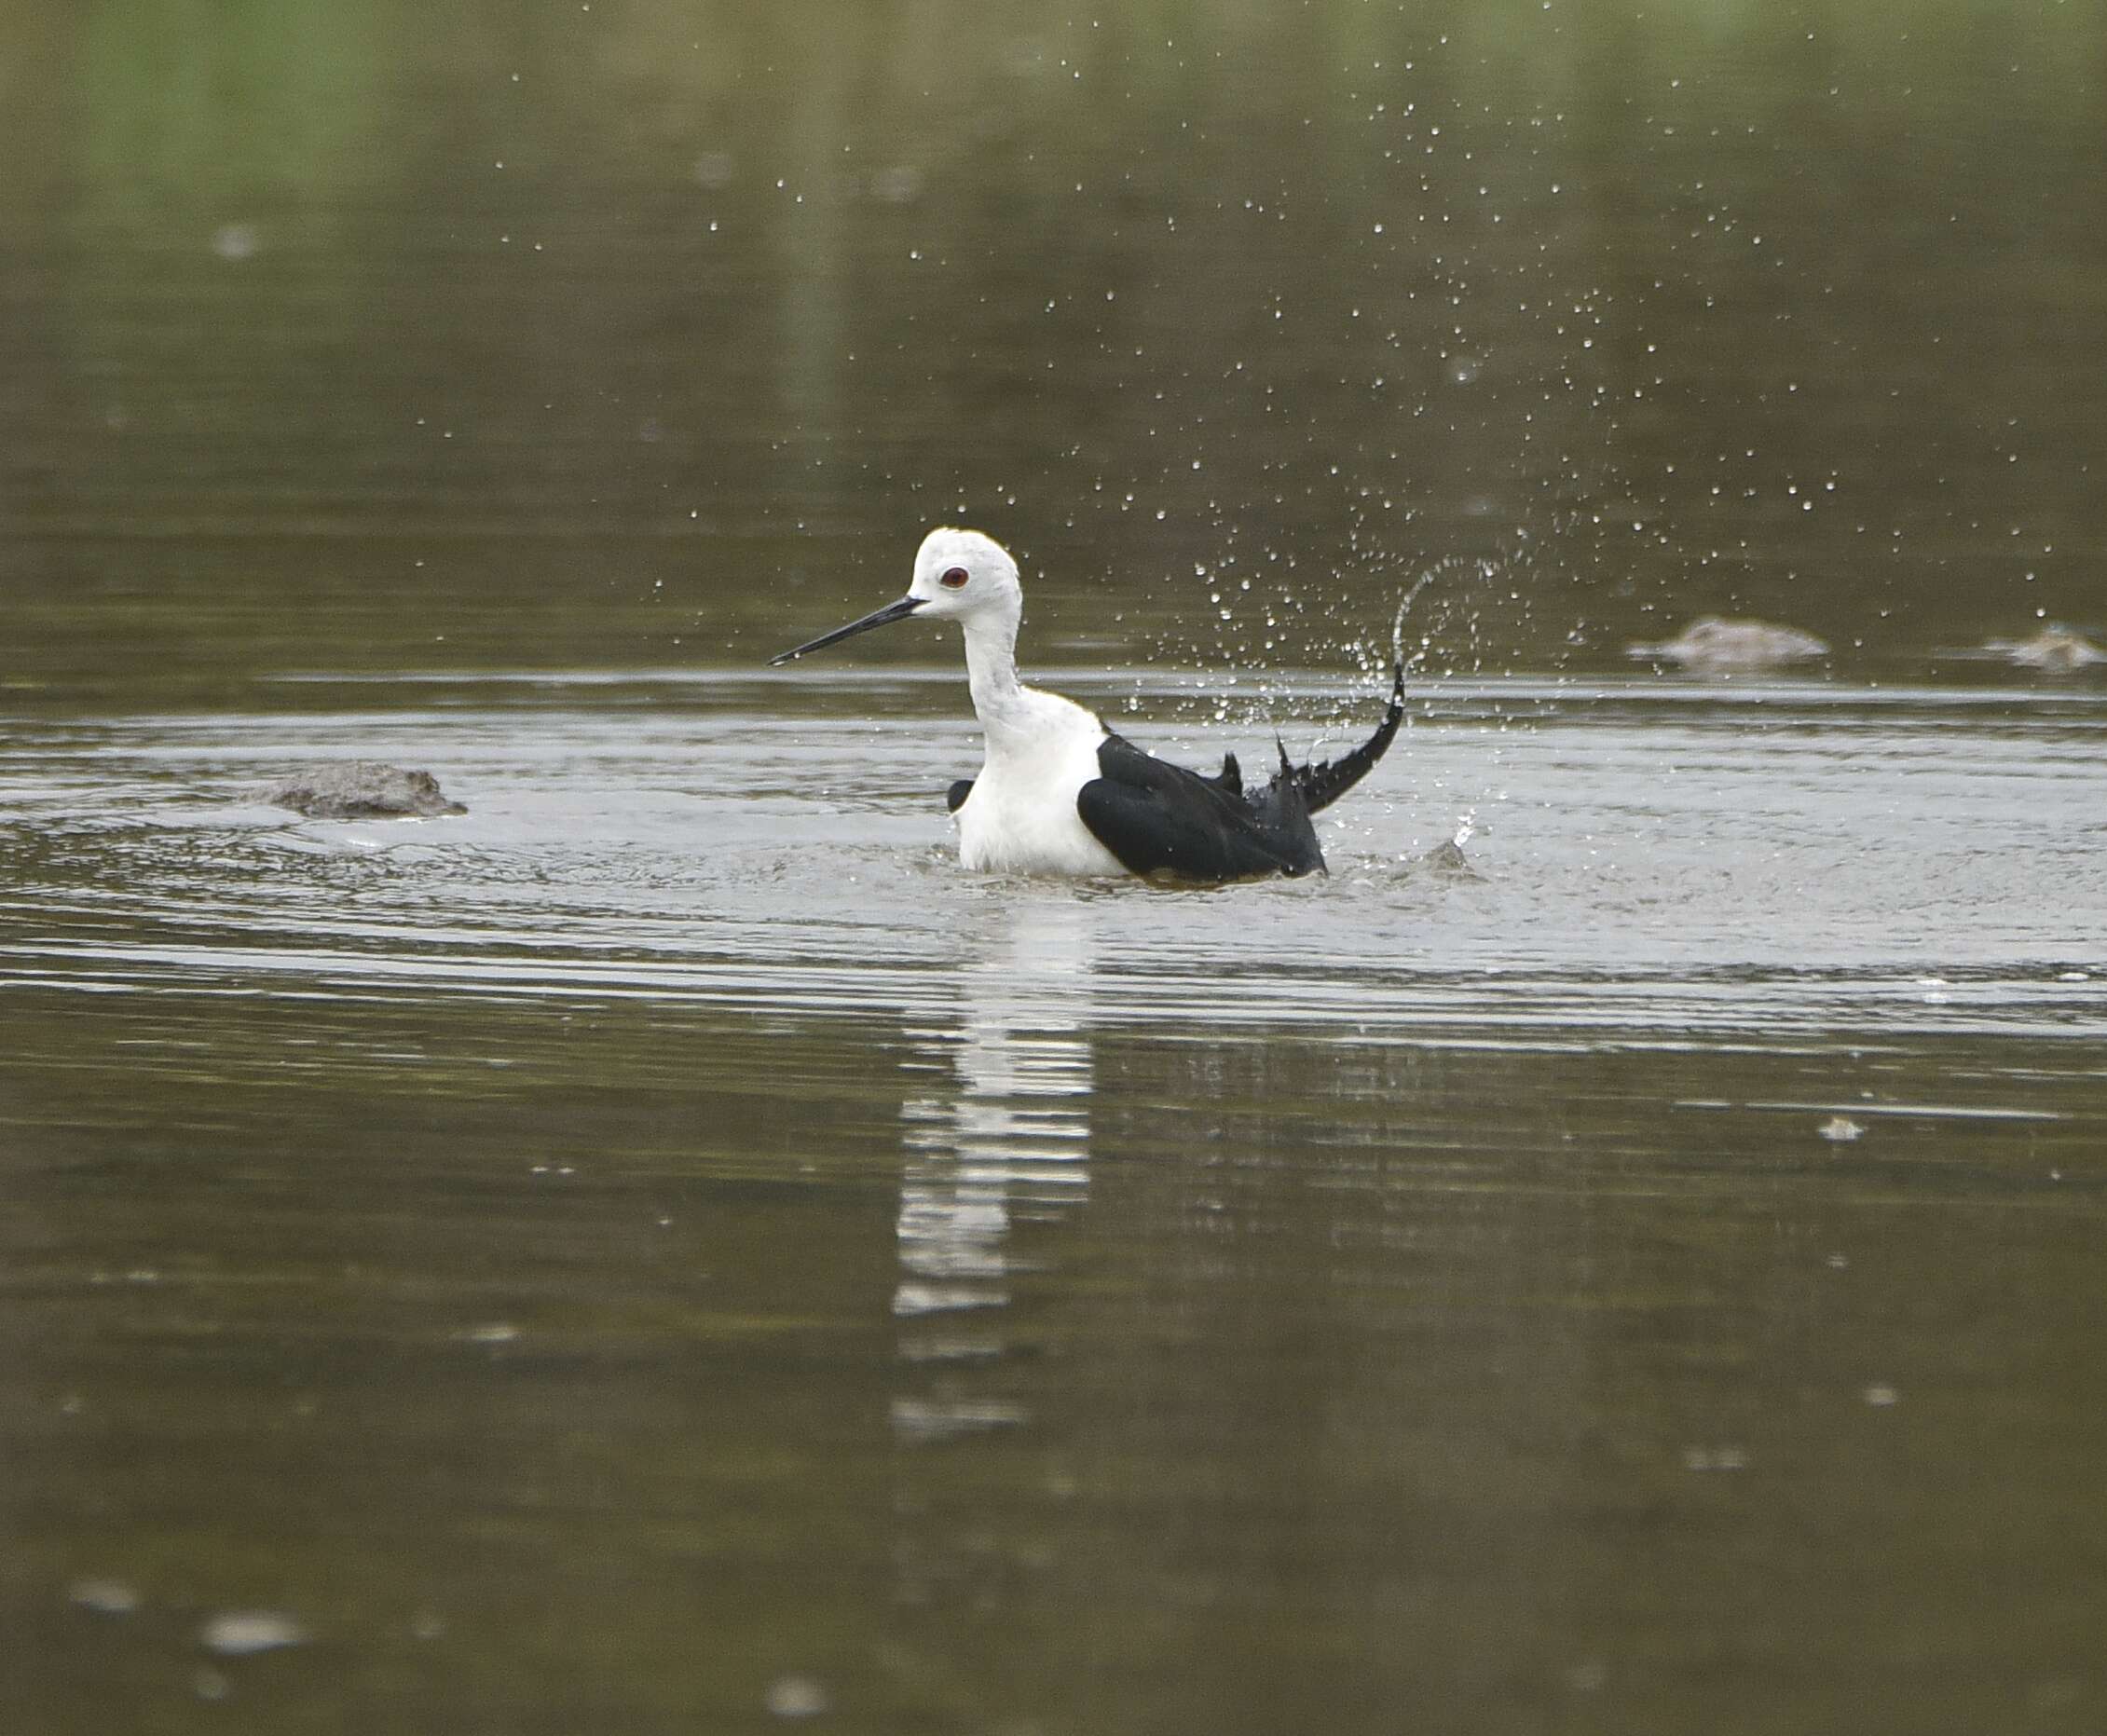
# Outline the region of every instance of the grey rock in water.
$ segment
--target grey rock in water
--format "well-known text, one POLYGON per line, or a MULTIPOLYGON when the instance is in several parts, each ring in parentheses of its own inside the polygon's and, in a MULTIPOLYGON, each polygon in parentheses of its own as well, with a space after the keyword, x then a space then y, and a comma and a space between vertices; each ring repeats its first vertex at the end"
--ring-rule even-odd
POLYGON ((1471 862, 1458 842, 1452 840, 1434 846, 1420 858, 1419 868, 1439 878, 1457 881, 1475 881, 1483 878, 1471 862))
POLYGON ((350 819, 390 817, 433 817, 466 813, 466 807, 445 797, 431 773, 373 761, 354 760, 308 767, 268 791, 264 800, 310 818, 350 819))
POLYGON ((2051 624, 2025 641, 1995 639, 1987 642, 1984 649, 2000 655, 2017 666, 2065 673, 2107 663, 2107 652, 2067 627, 2051 624))
POLYGON ((1799 630, 1754 620, 1734 620, 1707 616, 1691 622, 1675 638, 1663 641, 1633 643, 1626 648, 1631 656, 1674 662, 1695 670, 1717 672, 1769 668, 1827 656, 1830 649, 1825 641, 1799 630))

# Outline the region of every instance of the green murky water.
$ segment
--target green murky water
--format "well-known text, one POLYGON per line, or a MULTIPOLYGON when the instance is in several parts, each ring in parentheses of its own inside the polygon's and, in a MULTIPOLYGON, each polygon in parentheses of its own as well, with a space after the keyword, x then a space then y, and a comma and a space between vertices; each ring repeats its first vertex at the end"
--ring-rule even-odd
POLYGON ((92 1731, 2093 1731, 2107 1715, 2101 1247, 2107 1225, 2107 683, 2014 669, 1981 648, 2056 620, 2106 632, 2100 9, 1963 5, 1621 16, 1573 7, 1149 7, 1060 21, 1020 8, 595 5, 0 12, 0 1730, 92 1731), (1412 724, 1376 777, 1326 819, 1330 879, 1204 895, 980 880, 956 868, 939 794, 978 754, 951 642, 907 628, 779 674, 765 655, 896 595, 923 527, 974 521, 1026 552, 1028 669, 1191 760, 1350 735, 1377 704, 1361 664, 1425 569, 1412 724), (470 813, 437 823, 302 822, 257 800, 291 766, 355 756, 431 767, 470 813), (1820 634, 1832 655, 1793 676, 1694 680, 1625 656, 1702 612, 1759 613, 1820 634), (1471 874, 1425 861, 1460 833, 1471 874))

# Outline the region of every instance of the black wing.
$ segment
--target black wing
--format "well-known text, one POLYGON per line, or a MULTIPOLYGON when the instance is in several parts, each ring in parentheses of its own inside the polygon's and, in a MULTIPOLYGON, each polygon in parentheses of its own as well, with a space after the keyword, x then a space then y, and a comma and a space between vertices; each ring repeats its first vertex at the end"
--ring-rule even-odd
POLYGON ((1212 883, 1272 875, 1294 876, 1324 869, 1322 856, 1298 788, 1279 779, 1257 800, 1232 794, 1226 780, 1208 779, 1149 755, 1116 734, 1109 734, 1098 751, 1101 776, 1084 785, 1077 797, 1077 811, 1087 827, 1131 873, 1212 883))
POLYGON ((1114 733, 1099 748, 1100 777, 1083 786, 1076 801, 1084 824, 1130 872, 1209 882, 1326 871, 1311 816, 1351 788, 1383 758, 1403 717, 1403 666, 1398 663, 1386 714, 1367 742, 1337 760, 1293 766, 1280 747, 1279 771, 1262 790, 1247 792, 1235 756, 1225 756, 1221 776, 1209 779, 1154 758, 1114 733))

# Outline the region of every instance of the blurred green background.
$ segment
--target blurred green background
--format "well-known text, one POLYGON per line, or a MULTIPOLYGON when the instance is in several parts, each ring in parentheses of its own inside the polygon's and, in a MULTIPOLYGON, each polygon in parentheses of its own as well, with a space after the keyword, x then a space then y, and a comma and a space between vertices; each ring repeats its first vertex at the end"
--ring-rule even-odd
POLYGON ((318 0, 119 0, 76 7, 0 5, 0 570, 17 690, 130 690, 209 702, 261 671, 747 663, 841 612, 896 595, 925 525, 964 517, 1026 554, 1039 657, 1327 660, 1429 562, 1488 557, 1434 622, 1440 657, 1480 669, 1614 666, 1625 642, 1704 609, 1788 618, 1870 664, 2107 612, 2100 431, 2107 422, 2107 30, 2097 0, 1813 4, 1143 4, 1074 15, 1021 3, 323 5, 318 0))

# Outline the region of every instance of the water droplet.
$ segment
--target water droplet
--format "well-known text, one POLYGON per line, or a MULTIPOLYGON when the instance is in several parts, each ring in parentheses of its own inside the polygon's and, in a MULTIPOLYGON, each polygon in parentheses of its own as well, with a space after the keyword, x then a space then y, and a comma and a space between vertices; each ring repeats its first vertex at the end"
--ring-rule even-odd
POLYGON ((306 1629, 292 1617, 281 1612, 264 1610, 226 1611, 210 1619, 199 1631, 199 1641, 206 1648, 223 1656, 242 1656, 307 1643, 310 1636, 306 1629))
POLYGON ((131 1613, 139 1607, 141 1598, 136 1590, 124 1582, 109 1579, 85 1579, 75 1581, 68 1589, 68 1600, 76 1606, 106 1615, 120 1616, 131 1613))
POLYGON ((769 1686, 764 1700, 767 1710, 778 1718, 801 1719, 819 1715, 829 1710, 830 1701, 823 1686, 809 1676, 787 1675, 778 1678, 769 1686))

